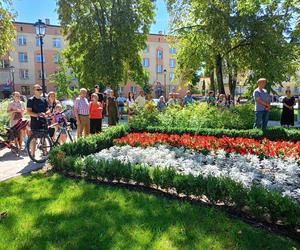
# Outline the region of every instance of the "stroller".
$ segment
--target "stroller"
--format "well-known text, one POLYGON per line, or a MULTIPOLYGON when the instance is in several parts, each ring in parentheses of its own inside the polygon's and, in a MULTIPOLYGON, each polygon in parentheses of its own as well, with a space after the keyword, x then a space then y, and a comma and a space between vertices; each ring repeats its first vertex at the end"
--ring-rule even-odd
POLYGON ((18 147, 15 145, 14 144, 16 138, 18 138, 20 130, 25 128, 29 125, 29 121, 27 120, 19 119, 16 124, 10 128, 5 128, 4 131, 0 131, 0 150, 5 148, 9 148, 14 153, 18 156, 20 155, 20 151, 18 147))

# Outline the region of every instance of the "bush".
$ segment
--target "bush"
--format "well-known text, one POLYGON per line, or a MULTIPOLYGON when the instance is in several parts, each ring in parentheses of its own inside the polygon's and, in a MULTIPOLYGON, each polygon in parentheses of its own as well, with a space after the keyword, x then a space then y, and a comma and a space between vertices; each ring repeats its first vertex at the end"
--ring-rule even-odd
POLYGON ((140 110, 130 121, 131 128, 140 129, 149 126, 179 127, 186 128, 214 128, 237 129, 248 129, 253 127, 254 116, 253 105, 249 104, 241 105, 228 109, 219 107, 209 107, 204 103, 196 104, 183 108, 178 105, 170 106, 162 113, 158 112, 155 108, 151 107, 144 110, 140 110))
POLYGON ((162 133, 173 134, 177 134, 181 135, 186 133, 194 135, 194 134, 198 135, 213 136, 219 137, 226 136, 235 138, 240 137, 248 138, 259 139, 267 138, 271 140, 285 140, 292 141, 296 142, 300 140, 300 129, 286 129, 282 127, 273 127, 269 128, 264 132, 260 129, 239 130, 233 129, 221 129, 199 128, 186 128, 176 127, 154 126, 150 126, 143 129, 139 129, 138 131, 134 130, 134 131, 139 132, 144 132, 155 133, 157 132, 162 133))

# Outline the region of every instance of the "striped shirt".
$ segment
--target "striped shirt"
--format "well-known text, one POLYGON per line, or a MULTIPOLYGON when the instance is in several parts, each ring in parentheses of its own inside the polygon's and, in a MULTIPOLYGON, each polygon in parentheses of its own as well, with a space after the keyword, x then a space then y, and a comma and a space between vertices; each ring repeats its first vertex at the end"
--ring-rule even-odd
POLYGON ((78 115, 89 115, 89 104, 87 98, 79 97, 77 97, 74 104, 75 113, 76 111, 78 115))

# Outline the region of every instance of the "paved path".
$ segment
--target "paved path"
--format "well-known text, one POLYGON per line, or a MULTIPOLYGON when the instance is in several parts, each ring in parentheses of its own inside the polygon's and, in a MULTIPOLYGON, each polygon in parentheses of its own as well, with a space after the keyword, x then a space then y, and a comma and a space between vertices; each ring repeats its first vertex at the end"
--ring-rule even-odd
MULTIPOLYGON (((38 164, 31 161, 28 156, 26 150, 25 150, 21 153, 20 157, 18 157, 9 150, 7 149, 2 149, 4 150, 0 150, 0 181, 3 181, 13 177, 29 173, 34 170, 40 169, 46 164, 38 164)), ((107 118, 105 118, 103 122, 103 129, 107 128, 107 118)), ((127 122, 127 117, 125 117, 125 120, 120 120, 120 123, 124 123, 127 122)), ((74 131, 73 137, 75 138, 76 136, 76 132, 74 131)))
POLYGON ((21 157, 18 157, 9 150, 8 149, 4 149, 0 151, 0 181, 1 181, 20 175, 25 174, 43 167, 45 165, 43 164, 32 163, 27 155, 26 151, 23 151, 20 156, 21 157))

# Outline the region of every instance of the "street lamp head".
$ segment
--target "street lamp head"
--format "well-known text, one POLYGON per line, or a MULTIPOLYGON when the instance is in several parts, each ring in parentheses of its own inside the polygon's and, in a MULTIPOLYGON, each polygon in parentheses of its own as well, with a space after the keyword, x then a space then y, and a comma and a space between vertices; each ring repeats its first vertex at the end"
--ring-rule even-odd
POLYGON ((46 29, 46 25, 47 24, 43 23, 41 19, 39 19, 38 22, 36 22, 34 26, 35 26, 36 31, 36 35, 39 37, 44 37, 45 35, 46 29))
POLYGON ((165 69, 163 71, 165 75, 167 72, 167 70, 165 69))
POLYGON ((10 66, 9 68, 12 73, 16 72, 15 71, 15 67, 14 66, 10 66))

